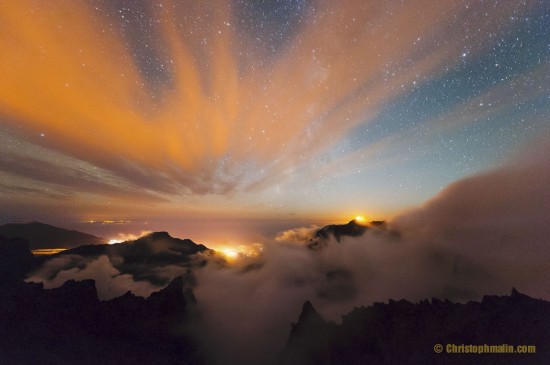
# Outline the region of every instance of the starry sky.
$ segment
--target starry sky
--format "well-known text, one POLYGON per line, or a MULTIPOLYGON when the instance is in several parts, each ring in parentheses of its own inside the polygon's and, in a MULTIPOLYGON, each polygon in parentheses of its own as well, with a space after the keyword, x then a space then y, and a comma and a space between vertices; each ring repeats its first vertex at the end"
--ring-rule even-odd
POLYGON ((198 240, 216 236, 239 237, 245 231, 266 235, 295 222, 315 223, 347 221, 360 213, 371 219, 387 219, 427 201, 451 182, 500 167, 550 129, 550 1, 459 1, 455 0, 369 1, 129 1, 7 1, 0 4, 0 222, 39 220, 100 234, 161 229, 198 240))

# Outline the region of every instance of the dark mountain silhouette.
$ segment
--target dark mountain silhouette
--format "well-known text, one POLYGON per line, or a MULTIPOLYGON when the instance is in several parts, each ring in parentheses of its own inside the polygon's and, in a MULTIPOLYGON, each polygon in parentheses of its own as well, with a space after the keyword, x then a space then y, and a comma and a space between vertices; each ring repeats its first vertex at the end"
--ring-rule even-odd
POLYGON ((65 255, 77 255, 89 257, 97 257, 101 255, 108 254, 119 255, 124 257, 126 261, 142 261, 145 255, 150 262, 158 261, 163 263, 168 262, 173 263, 177 263, 181 257, 188 258, 188 256, 196 253, 209 250, 206 246, 196 243, 189 239, 181 239, 172 237, 166 232, 154 232, 132 241, 132 240, 114 244, 98 244, 84 245, 63 251, 49 257, 57 257, 65 255))
MULTIPOLYGON (((84 269, 90 259, 95 259, 102 255, 108 256, 112 265, 123 274, 130 274, 135 281, 146 280, 155 285, 162 286, 167 285, 170 279, 159 273, 159 268, 166 267, 178 267, 188 269, 194 266, 200 266, 206 264, 203 259, 195 260, 194 254, 212 251, 205 246, 196 243, 189 239, 180 239, 172 237, 166 232, 155 232, 135 240, 109 245, 104 244, 98 245, 86 245, 66 250, 53 255, 40 257, 39 260, 43 265, 56 258, 66 256, 81 256, 82 260, 74 260, 74 264, 84 269)), ((51 273, 55 276, 59 271, 68 269, 68 267, 59 267, 51 273)), ((190 272, 186 276, 191 280, 192 276, 190 272)))
POLYGON ((98 300, 95 285, 91 279, 79 282, 69 281, 59 288, 46 290, 39 284, 14 281, 10 286, 4 285, 0 291, 0 347, 2 351, 0 363, 7 364, 169 364, 204 364, 198 346, 187 332, 187 326, 192 319, 189 315, 191 307, 195 305, 192 294, 185 294, 183 290, 183 280, 177 277, 165 288, 147 298, 137 297, 129 292, 120 297, 104 302, 98 300))
POLYGON ((36 264, 36 260, 34 256, 30 251, 28 242, 24 239, 20 238, 7 238, 0 235, 0 277, 5 277, 9 276, 15 279, 22 279, 36 264))
POLYGON ((513 289, 510 296, 485 296, 482 301, 460 304, 434 299, 414 304, 404 300, 376 303, 368 307, 357 308, 344 317, 341 325, 324 321, 309 302, 305 303, 297 323, 293 324, 286 348, 279 356, 277 364, 335 364, 462 364, 466 363, 487 364, 547 364, 550 359, 550 302, 531 298, 513 289), (536 353, 523 354, 468 354, 446 353, 447 344, 464 345, 536 345, 536 353), (436 353, 433 348, 437 344, 443 344, 443 353, 436 353))
POLYGON ((360 222, 354 219, 345 224, 331 224, 317 230, 313 236, 309 240, 307 247, 314 250, 319 249, 325 246, 330 238, 333 237, 337 242, 341 242, 343 237, 360 237, 368 231, 378 234, 387 234, 393 238, 397 238, 401 235, 399 232, 388 228, 385 221, 373 221, 366 223, 360 222))
MULTIPOLYGON (((173 280, 163 289, 150 295, 147 299, 136 296, 130 292, 108 301, 99 301, 94 280, 67 281, 61 287, 45 290, 43 284, 27 283, 22 280, 27 272, 33 268, 41 257, 35 258, 28 248, 28 242, 21 238, 8 239, 0 235, 0 334, 1 364, 76 364, 204 364, 200 349, 189 333, 188 328, 193 319, 196 303, 193 293, 188 284, 188 278, 178 277, 173 280)), ((165 233, 152 234, 137 241, 121 244, 118 251, 128 251, 143 261, 148 251, 157 262, 153 250, 175 250, 186 257, 207 248, 191 241, 174 239, 165 233)), ((79 253, 95 254, 113 249, 115 245, 91 245, 73 249, 79 253)))
POLYGON ((8 238, 25 238, 29 243, 30 250, 52 248, 70 248, 90 244, 101 244, 107 242, 102 238, 85 233, 73 230, 69 230, 38 222, 32 222, 28 223, 8 223, 0 226, 0 234, 8 238))
POLYGON ((361 236, 368 228, 367 226, 359 223, 354 219, 347 223, 348 224, 338 225, 339 224, 328 225, 318 230, 315 234, 315 238, 322 238, 327 239, 331 234, 339 242, 343 236, 349 236, 354 237, 361 236))
MULTIPOLYGON (((197 325, 201 306, 195 299, 192 290, 195 285, 193 271, 207 262, 205 257, 211 250, 190 240, 174 238, 165 232, 156 232, 136 240, 112 245, 83 245, 48 257, 32 255, 27 241, 21 238, 0 238, 0 364, 154 364, 206 364, 207 352, 216 351, 205 337, 193 335, 202 328, 197 325), (42 284, 26 283, 22 280, 28 273, 38 269, 54 258, 71 258, 80 271, 90 262, 105 254, 121 273, 130 273, 136 281, 147 280, 165 288, 145 298, 136 296, 130 292, 108 301, 100 301, 93 280, 68 281, 59 288, 45 290, 42 284), (182 273, 173 280, 158 273, 175 267, 182 273)), ((547 364, 550 357, 550 302, 533 299, 514 290, 510 296, 485 296, 482 301, 460 304, 434 299, 414 304, 404 300, 379 303, 355 309, 343 317, 342 325, 325 321, 309 301, 304 304, 297 323, 293 324, 286 347, 277 359, 276 364, 461 364, 465 363, 488 364, 547 364), (536 345, 536 354, 451 354, 434 352, 435 344, 476 345, 536 345)), ((327 271, 324 283, 318 287, 317 295, 324 300, 347 300, 355 297, 354 274, 344 268, 327 271)), ((390 232, 371 224, 368 229, 390 232)))

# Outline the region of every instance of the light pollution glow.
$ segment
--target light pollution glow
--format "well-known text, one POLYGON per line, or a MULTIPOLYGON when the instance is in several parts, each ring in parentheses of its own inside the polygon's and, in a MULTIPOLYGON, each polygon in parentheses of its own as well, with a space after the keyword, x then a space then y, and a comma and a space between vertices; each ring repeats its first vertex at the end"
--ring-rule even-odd
MULTIPOLYGON (((533 17, 545 5, 535 1, 491 3, 416 0, 403 3, 374 1, 304 2, 290 26, 290 33, 278 40, 278 48, 269 48, 275 37, 262 28, 255 34, 237 27, 243 20, 237 3, 216 2, 216 6, 164 2, 147 4, 143 14, 149 27, 139 28, 135 13, 98 1, 13 1, 0 3, 0 80, 0 106, 2 154, 3 219, 31 219, 29 211, 48 210, 51 218, 104 221, 174 217, 212 219, 263 219, 344 220, 359 211, 374 219, 385 219, 408 207, 418 205, 454 180, 501 164, 510 152, 548 126, 544 119, 549 104, 540 104, 547 89, 548 63, 526 61, 503 77, 463 96, 412 124, 403 124, 407 117, 379 129, 394 106, 416 92, 421 94, 455 71, 460 78, 470 76, 461 70, 480 62, 523 25, 512 20, 533 17), (492 140, 501 130, 476 138, 480 121, 502 118, 517 127, 508 133, 521 135, 512 142, 492 140), (441 144, 465 141, 468 136, 469 159, 461 160, 463 151, 441 150, 441 144), (520 120, 530 124, 528 132, 515 124, 520 120), (156 56, 145 57, 146 49, 156 56)), ((435 94, 459 92, 444 87, 431 91, 435 94)), ((493 78, 493 71, 480 71, 479 77, 493 78)))

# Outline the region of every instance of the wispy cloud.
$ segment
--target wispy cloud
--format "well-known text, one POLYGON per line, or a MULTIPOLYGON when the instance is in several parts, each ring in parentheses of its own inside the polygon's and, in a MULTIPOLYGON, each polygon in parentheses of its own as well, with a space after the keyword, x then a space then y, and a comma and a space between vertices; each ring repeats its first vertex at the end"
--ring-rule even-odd
MULTIPOLYGON (((51 158, 38 169, 38 164, 16 155, 5 156, 2 169, 33 179, 61 183, 64 177, 75 179, 75 185, 66 189, 86 193, 118 194, 117 183, 137 199, 162 198, 178 202, 181 196, 214 195, 231 198, 240 194, 262 202, 265 194, 315 164, 321 166, 312 175, 330 174, 336 164, 341 171, 359 161, 369 166, 370 146, 364 151, 337 157, 342 163, 320 159, 358 126, 374 122, 387 105, 416 88, 446 74, 449 69, 464 62, 463 52, 473 63, 497 42, 495 35, 504 27, 513 30, 516 24, 503 20, 531 13, 535 2, 507 3, 494 8, 489 4, 464 4, 450 0, 434 2, 420 0, 401 4, 372 2, 335 4, 326 2, 307 8, 300 14, 302 21, 269 58, 259 50, 248 49, 254 45, 236 26, 238 11, 227 4, 210 9, 198 6, 184 8, 172 2, 136 8, 152 21, 146 25, 113 14, 114 5, 90 6, 84 3, 4 4, 0 9, 3 56, 0 65, 0 76, 4 81, 0 97, 6 128, 32 143, 105 171, 116 179, 104 182, 107 177, 65 168, 57 175, 50 171, 60 164, 51 158)), ((445 119, 447 125, 467 120, 470 113, 477 113, 470 104, 458 118, 445 119)), ((504 84, 486 96, 501 100, 510 98, 504 84)), ((537 90, 521 90, 521 99, 536 96, 537 90)), ((396 139, 408 140, 405 134, 396 139)))

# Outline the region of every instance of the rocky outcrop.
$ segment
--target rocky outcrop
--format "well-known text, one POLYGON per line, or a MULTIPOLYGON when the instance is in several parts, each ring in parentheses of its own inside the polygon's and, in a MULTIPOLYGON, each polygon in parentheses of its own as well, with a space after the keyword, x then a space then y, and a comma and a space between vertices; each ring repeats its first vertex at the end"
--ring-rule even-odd
POLYGON ((354 219, 347 223, 342 225, 336 224, 328 225, 318 230, 315 234, 315 238, 320 238, 327 239, 331 234, 339 243, 343 236, 357 237, 363 235, 368 228, 367 226, 359 223, 354 219))
MULTIPOLYGON (((66 256, 79 256, 83 258, 74 262, 84 268, 90 260, 96 259, 103 255, 107 256, 113 266, 122 274, 130 274, 135 281, 147 281, 159 287, 166 286, 175 275, 165 275, 164 271, 177 271, 177 275, 186 276, 188 282, 193 280, 192 269, 205 264, 204 259, 195 257, 195 254, 210 251, 206 246, 196 243, 189 239, 181 239, 172 237, 166 232, 154 232, 135 240, 109 245, 86 245, 66 250, 53 255, 39 257, 40 265, 47 265, 47 261, 66 256)), ((70 267, 56 267, 57 271, 70 269, 70 267)), ((57 275, 57 272, 51 273, 57 275)))
POLYGON ((307 246, 310 249, 315 250, 319 250, 327 246, 332 238, 339 243, 346 237, 359 237, 368 232, 375 235, 384 235, 388 238, 394 240, 398 239, 402 236, 400 232, 387 226, 386 221, 376 221, 364 222, 354 219, 345 224, 331 224, 317 230, 309 239, 307 246))
POLYGON ((147 364, 199 364, 203 362, 197 345, 185 330, 188 323, 188 306, 194 303, 189 303, 183 290, 183 280, 177 277, 165 288, 147 298, 137 297, 129 292, 123 296, 104 302, 98 300, 93 280, 69 281, 59 288, 46 290, 39 284, 18 282, 17 286, 0 292, 0 317, 2 321, 0 328, 0 347, 2 351, 2 363, 11 364, 147 364))
POLYGON ((427 364, 434 363, 457 364, 469 363, 486 364, 546 364, 550 358, 550 302, 534 299, 513 290, 510 296, 485 296, 481 302, 460 304, 434 299, 414 304, 404 300, 376 303, 368 307, 357 308, 344 317, 341 325, 324 321, 308 302, 304 306, 297 323, 292 326, 291 334, 286 347, 279 357, 278 364, 427 364), (473 351, 472 347, 467 349, 461 345, 486 345, 501 346, 500 350, 511 350, 506 345, 527 345, 536 346, 536 353, 494 353, 490 354, 450 353, 446 350, 458 352, 473 351), (438 344, 443 345, 442 353, 437 353, 433 347, 438 344), (452 344, 457 346, 453 351, 452 344))

